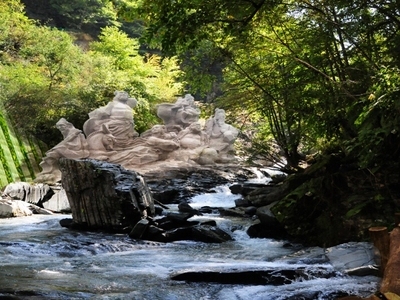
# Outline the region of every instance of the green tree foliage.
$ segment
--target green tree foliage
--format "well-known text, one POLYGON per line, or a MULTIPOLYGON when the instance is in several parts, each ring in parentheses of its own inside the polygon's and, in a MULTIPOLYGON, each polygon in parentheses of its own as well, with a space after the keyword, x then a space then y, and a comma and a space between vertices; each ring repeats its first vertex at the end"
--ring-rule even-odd
POLYGON ((5 5, 0 4, 0 99, 13 121, 18 127, 28 131, 52 146, 61 138, 54 125, 63 116, 80 129, 87 118, 87 113, 111 100, 115 90, 125 90, 138 99, 138 105, 135 116, 136 128, 140 133, 159 121, 155 118, 154 107, 158 102, 169 101, 182 93, 182 85, 177 80, 181 75, 175 58, 162 58, 155 55, 139 55, 139 43, 116 27, 110 26, 103 29, 97 41, 92 43, 88 52, 76 45, 71 35, 64 31, 38 24, 26 17, 19 1, 7 0, 5 5))
POLYGON ((218 57, 223 67, 224 94, 217 105, 241 108, 236 110, 238 119, 244 114, 259 125, 265 122, 270 126, 256 126, 266 131, 257 130, 256 135, 263 138, 272 136, 283 151, 290 166, 296 166, 300 158, 299 151, 300 147, 318 150, 321 145, 334 144, 342 151, 352 155, 362 148, 356 156, 367 166, 391 145, 390 158, 398 160, 400 151, 392 145, 399 143, 398 122, 398 79, 399 19, 400 13, 398 5, 392 2, 365 0, 339 1, 290 1, 246 0, 178 1, 146 0, 133 9, 124 11, 124 15, 141 16, 147 27, 146 39, 150 45, 158 46, 168 53, 181 55, 182 61, 186 53, 201 54, 196 60, 200 62, 202 57, 218 57), (205 44, 212 54, 202 55, 205 44))

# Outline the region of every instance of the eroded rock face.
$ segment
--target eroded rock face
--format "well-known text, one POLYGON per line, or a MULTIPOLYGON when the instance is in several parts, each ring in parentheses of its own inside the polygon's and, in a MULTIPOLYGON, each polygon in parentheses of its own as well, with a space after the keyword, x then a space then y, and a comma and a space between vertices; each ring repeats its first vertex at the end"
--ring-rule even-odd
POLYGON ((136 223, 142 219, 155 214, 154 202, 146 183, 143 177, 136 172, 127 170, 118 165, 90 159, 78 160, 60 159, 60 169, 62 173, 62 184, 68 197, 72 211, 73 223, 70 227, 76 227, 85 228, 89 230, 99 230, 115 232, 128 232, 134 227, 136 223))
POLYGON ((53 212, 69 212, 69 204, 67 198, 63 194, 61 188, 55 186, 51 187, 45 184, 33 184, 25 182, 15 182, 7 185, 4 190, 1 196, 1 200, 0 217, 15 217, 26 216, 34 214, 50 214, 53 212))

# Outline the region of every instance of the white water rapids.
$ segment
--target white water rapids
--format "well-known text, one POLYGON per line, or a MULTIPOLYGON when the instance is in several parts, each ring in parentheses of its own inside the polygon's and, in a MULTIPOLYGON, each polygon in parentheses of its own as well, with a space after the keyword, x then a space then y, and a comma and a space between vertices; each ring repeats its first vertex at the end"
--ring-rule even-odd
MULTIPOLYGON (((59 219, 72 217, 68 215, 41 215, 0 220, 0 296, 15 296, 15 299, 128 299, 197 300, 202 299, 245 300, 334 299, 332 295, 342 293, 365 296, 374 292, 377 288, 378 278, 370 276, 366 277, 354 277, 341 274, 331 278, 313 277, 306 280, 296 280, 289 284, 277 286, 267 285, 239 285, 204 283, 192 283, 170 280, 171 275, 184 271, 217 270, 253 270, 299 268, 325 270, 332 273, 332 266, 320 257, 296 254, 299 248, 286 246, 287 242, 268 239, 250 239, 245 232, 247 224, 234 218, 228 219, 211 214, 195 218, 215 219, 220 227, 234 236, 234 241, 218 244, 208 244, 197 242, 184 241, 165 244, 161 243, 132 240, 125 235, 79 232, 63 228, 59 224, 59 219)), ((233 207, 236 196, 229 193, 229 189, 219 189, 217 192, 194 197, 189 204, 195 208, 203 206, 224 207, 233 207)))

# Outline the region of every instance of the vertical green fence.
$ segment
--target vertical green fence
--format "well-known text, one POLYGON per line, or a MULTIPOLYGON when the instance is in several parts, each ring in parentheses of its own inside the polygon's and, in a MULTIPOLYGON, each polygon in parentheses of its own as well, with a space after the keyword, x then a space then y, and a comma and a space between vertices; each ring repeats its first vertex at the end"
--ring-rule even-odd
POLYGON ((30 182, 34 180, 36 174, 40 171, 39 164, 44 153, 42 151, 38 141, 14 129, 11 123, 4 112, 5 111, 0 111, 0 188, 4 188, 8 183, 20 181, 30 182))

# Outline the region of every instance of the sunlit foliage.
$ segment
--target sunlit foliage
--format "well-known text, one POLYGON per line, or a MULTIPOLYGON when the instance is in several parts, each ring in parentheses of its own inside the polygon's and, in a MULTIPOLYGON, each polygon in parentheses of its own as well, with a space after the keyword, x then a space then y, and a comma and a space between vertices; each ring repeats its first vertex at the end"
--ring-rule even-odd
POLYGON ((87 113, 111 100, 115 90, 125 90, 138 99, 137 112, 135 116, 137 129, 139 132, 147 129, 157 121, 154 111, 155 104, 164 101, 171 101, 183 92, 183 84, 177 82, 181 74, 174 58, 164 58, 154 55, 139 55, 139 43, 115 26, 104 27, 98 40, 90 44, 88 52, 75 44, 73 38, 68 32, 37 24, 25 16, 23 8, 18 1, 7 0, 7 5, 0 4, 0 99, 10 116, 17 126, 34 134, 51 145, 57 142, 59 134, 53 125, 63 116, 78 128, 82 128, 83 122, 88 118, 87 113))

